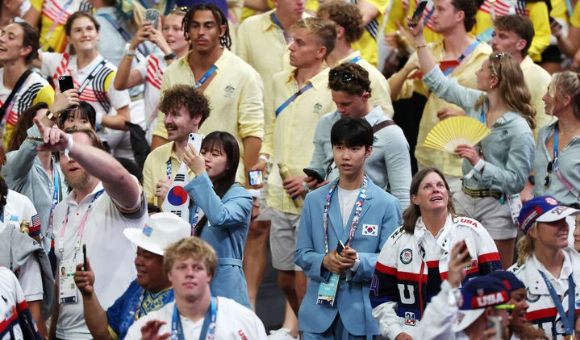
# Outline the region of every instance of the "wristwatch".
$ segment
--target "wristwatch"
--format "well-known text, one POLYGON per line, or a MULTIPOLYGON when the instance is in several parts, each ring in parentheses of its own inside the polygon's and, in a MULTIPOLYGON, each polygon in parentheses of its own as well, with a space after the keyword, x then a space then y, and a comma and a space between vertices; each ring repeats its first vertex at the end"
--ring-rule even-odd
POLYGON ((48 119, 54 122, 56 122, 60 114, 61 113, 54 113, 48 110, 47 111, 46 115, 48 119))
POLYGON ((164 60, 168 61, 169 60, 175 59, 176 57, 176 56, 175 52, 172 52, 164 56, 164 60))

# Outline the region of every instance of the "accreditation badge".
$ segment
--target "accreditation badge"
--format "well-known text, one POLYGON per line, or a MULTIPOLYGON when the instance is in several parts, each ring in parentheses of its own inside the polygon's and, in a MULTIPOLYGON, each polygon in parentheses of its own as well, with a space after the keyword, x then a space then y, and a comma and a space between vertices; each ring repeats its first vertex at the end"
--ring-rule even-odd
POLYGON ((74 276, 76 269, 76 262, 71 260, 61 261, 60 266, 58 269, 59 281, 59 304, 74 303, 78 302, 78 289, 74 280, 74 276))
POLYGON ((335 303, 336 293, 338 287, 339 281, 339 274, 332 273, 327 283, 321 283, 319 287, 318 294, 317 302, 316 303, 320 305, 332 307, 335 303))

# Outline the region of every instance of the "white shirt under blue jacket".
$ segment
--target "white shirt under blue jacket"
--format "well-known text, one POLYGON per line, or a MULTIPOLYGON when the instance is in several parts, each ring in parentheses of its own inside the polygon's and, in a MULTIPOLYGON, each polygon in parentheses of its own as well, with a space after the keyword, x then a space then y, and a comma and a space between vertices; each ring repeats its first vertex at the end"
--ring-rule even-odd
MULTIPOLYGON (((360 262, 356 272, 352 273, 352 280, 340 279, 333 307, 318 305, 317 300, 319 287, 322 282, 328 282, 331 274, 322 264, 325 255, 324 208, 327 196, 332 182, 308 194, 303 207, 295 254, 295 263, 301 267, 310 280, 306 294, 299 309, 299 331, 322 334, 331 327, 336 317, 340 317, 345 329, 352 335, 372 337, 381 333, 373 317, 369 295, 376 262, 383 245, 391 234, 402 222, 401 212, 398 200, 369 180, 366 191, 366 198, 362 206, 359 225, 355 232, 351 247, 357 251, 360 262)), ((328 223, 328 247, 330 252, 337 247, 339 237, 345 245, 349 237, 352 220, 356 209, 352 209, 349 220, 345 225, 342 220, 338 195, 335 191, 330 203, 328 223)))

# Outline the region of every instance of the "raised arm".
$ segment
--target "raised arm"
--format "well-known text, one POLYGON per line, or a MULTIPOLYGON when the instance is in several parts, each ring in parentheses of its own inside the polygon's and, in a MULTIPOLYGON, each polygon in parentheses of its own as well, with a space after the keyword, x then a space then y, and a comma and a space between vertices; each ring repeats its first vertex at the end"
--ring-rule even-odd
POLYGON ((86 139, 83 139, 81 133, 74 133, 70 135, 59 129, 55 126, 49 128, 42 124, 39 119, 35 118, 35 123, 38 127, 43 139, 44 144, 38 147, 38 151, 50 151, 55 152, 64 151, 63 157, 68 157, 72 158, 90 174, 101 181, 106 192, 122 207, 131 208, 137 204, 141 193, 138 183, 122 165, 109 154, 102 150, 87 144, 86 139))

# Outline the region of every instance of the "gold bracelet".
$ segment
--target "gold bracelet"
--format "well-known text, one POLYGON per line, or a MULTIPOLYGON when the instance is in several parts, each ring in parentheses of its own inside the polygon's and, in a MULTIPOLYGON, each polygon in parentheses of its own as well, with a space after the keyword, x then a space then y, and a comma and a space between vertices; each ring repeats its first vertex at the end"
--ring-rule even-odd
POLYGON ((422 48, 427 47, 427 46, 426 42, 425 44, 419 45, 415 48, 419 49, 422 48))

